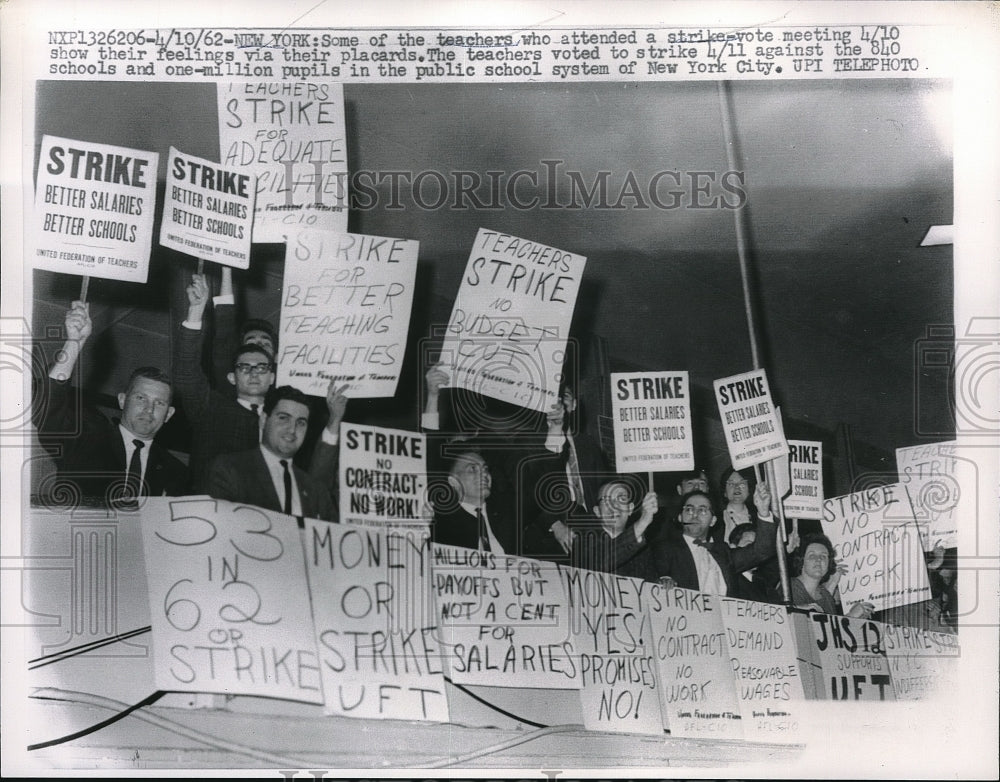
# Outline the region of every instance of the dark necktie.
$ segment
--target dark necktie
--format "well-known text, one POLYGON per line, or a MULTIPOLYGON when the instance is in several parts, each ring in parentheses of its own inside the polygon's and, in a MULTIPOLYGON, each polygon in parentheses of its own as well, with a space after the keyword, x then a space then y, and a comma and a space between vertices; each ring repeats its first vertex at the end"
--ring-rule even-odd
POLYGON ((566 448, 567 446, 567 465, 575 501, 584 511, 588 510, 586 506, 586 498, 576 450, 572 439, 567 437, 566 448))
POLYGON ((481 507, 476 507, 476 514, 478 527, 479 549, 483 551, 490 551, 490 545, 488 535, 486 529, 486 523, 481 507))
POLYGON ((141 495, 142 491, 142 483, 141 452, 144 445, 144 441, 137 439, 133 439, 132 443, 135 446, 131 456, 126 477, 126 494, 127 498, 132 499, 141 495))
POLYGON ((290 515, 292 512, 292 481, 287 460, 282 459, 280 462, 284 471, 284 504, 283 513, 290 515))
POLYGON ((250 407, 251 412, 256 416, 259 417, 259 405, 257 404, 251 404, 250 407))
POLYGON ((704 548, 709 549, 711 545, 704 539, 695 539, 694 542, 695 544, 704 548))

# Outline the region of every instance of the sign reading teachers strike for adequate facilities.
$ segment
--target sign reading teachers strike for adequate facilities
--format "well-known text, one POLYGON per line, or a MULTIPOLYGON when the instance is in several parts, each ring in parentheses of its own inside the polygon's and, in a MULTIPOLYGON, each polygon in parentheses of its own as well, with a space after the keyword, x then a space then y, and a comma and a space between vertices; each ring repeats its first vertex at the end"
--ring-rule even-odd
POLYGON ((442 369, 451 374, 451 385, 542 412, 548 410, 557 399, 570 324, 585 263, 585 257, 499 232, 482 229, 478 231, 446 331, 441 354, 442 369))
POLYGON ((694 463, 688 376, 687 371, 665 372, 650 373, 616 373, 611 375, 613 421, 614 425, 616 471, 621 472, 676 471, 693 469, 694 463))
POLYGON ((255 178, 246 172, 223 167, 216 163, 183 153, 171 146, 169 153, 163 215, 160 233, 160 244, 196 257, 241 269, 248 269, 255 193, 255 178))
POLYGON ((761 369, 739 375, 714 380, 714 389, 733 468, 738 470, 771 460, 788 453, 788 446, 775 410, 765 372, 761 369))
POLYGON ((146 283, 152 238, 159 154, 116 146, 73 140, 45 135, 42 140, 37 179, 32 237, 34 246, 33 268, 65 273, 146 283))

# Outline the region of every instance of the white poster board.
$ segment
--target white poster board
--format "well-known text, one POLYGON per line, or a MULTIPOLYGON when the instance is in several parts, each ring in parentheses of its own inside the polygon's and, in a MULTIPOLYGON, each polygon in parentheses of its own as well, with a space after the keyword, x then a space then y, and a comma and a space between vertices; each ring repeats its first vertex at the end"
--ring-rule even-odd
POLYGON ((812 519, 818 520, 822 518, 823 489, 822 442, 813 441, 788 440, 791 492, 783 501, 785 518, 812 519))
POLYGON ((823 675, 824 697, 830 700, 869 701, 893 701, 896 697, 883 638, 882 624, 868 620, 818 612, 809 614, 813 645, 813 652, 819 660, 823 675))
POLYGON ((661 371, 653 373, 612 373, 611 378, 612 419, 614 423, 616 471, 620 472, 677 471, 693 469, 694 461, 688 371, 661 371))
POLYGON ((907 488, 926 551, 932 551, 937 545, 945 548, 958 547, 958 517, 977 518, 977 483, 978 469, 976 463, 957 455, 958 445, 956 440, 932 444, 896 448, 896 459, 899 482, 907 488))
POLYGON ((884 649, 888 660, 897 700, 926 700, 952 696, 959 689, 958 668, 961 649, 958 636, 954 634, 878 623, 881 629, 884 649))
POLYGON ((738 470, 771 460, 788 453, 788 449, 771 395, 765 371, 762 369, 715 380, 713 384, 728 449, 733 467, 738 470))

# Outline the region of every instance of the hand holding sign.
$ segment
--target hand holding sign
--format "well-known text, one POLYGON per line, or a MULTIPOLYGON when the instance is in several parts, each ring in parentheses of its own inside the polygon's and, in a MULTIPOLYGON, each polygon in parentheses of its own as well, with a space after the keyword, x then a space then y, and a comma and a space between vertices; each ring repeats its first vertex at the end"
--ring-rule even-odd
POLYGON ((209 288, 205 274, 194 273, 191 282, 186 289, 189 306, 187 320, 193 322, 201 322, 209 297, 209 288))
POLYGON ((765 481, 760 481, 757 484, 754 494, 754 502, 759 516, 767 516, 771 514, 771 492, 765 481))
POLYGON ((345 384, 338 386, 335 379, 331 379, 327 390, 326 401, 329 417, 326 428, 333 434, 337 434, 345 413, 348 398, 346 393, 349 389, 349 384, 345 384))
POLYGON ((92 322, 89 315, 89 305, 79 301, 74 301, 65 316, 65 325, 68 339, 82 342, 88 338, 92 332, 92 322))
POLYGON ((438 363, 430 368, 425 375, 428 396, 437 397, 441 388, 448 385, 450 379, 448 373, 442 369, 443 363, 438 363))

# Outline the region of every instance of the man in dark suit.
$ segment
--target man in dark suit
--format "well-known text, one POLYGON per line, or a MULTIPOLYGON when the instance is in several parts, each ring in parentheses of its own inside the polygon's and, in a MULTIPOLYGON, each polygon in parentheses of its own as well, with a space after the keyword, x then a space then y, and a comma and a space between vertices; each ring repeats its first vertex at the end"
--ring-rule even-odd
POLYGON ((261 445, 244 451, 217 456, 210 465, 205 483, 207 493, 214 498, 253 505, 266 509, 300 517, 306 517, 329 521, 338 521, 337 513, 325 484, 294 464, 292 460, 303 444, 309 420, 308 398, 300 391, 290 386, 282 386, 269 391, 265 398, 261 445))
POLYGON ((629 478, 615 477, 602 485, 599 491, 597 504, 588 518, 572 519, 572 531, 571 562, 574 567, 623 575, 635 575, 634 560, 645 544, 645 534, 659 508, 656 492, 648 492, 644 495, 639 516, 633 524, 628 523, 635 510, 635 504, 631 496, 638 493, 629 478))
POLYGON ((33 394, 34 415, 40 439, 56 460, 58 485, 48 487, 46 494, 101 503, 130 502, 141 496, 185 494, 188 477, 186 466, 154 441, 155 436, 173 413, 171 380, 156 367, 140 367, 133 372, 124 391, 116 395, 122 418, 110 420, 96 410, 84 407, 68 382, 92 328, 88 304, 75 300, 65 316, 66 342, 46 377, 33 394))

